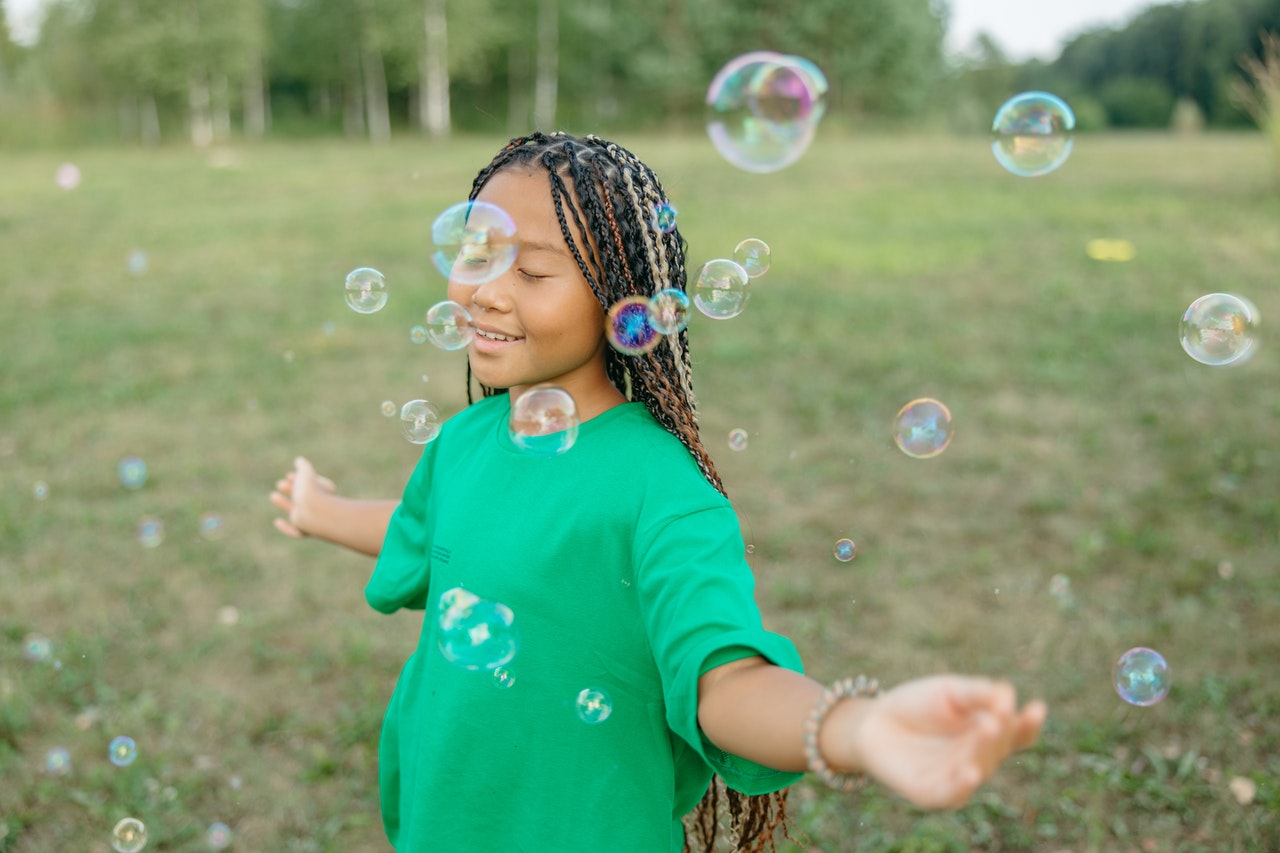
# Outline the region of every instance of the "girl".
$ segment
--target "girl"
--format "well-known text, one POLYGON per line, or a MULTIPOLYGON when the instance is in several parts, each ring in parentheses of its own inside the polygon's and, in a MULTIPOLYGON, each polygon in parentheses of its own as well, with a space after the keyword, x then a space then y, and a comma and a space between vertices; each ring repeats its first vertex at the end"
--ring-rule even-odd
POLYGON ((678 231, 663 232, 651 220, 666 198, 656 175, 625 149, 602 139, 538 134, 513 140, 477 176, 470 197, 504 208, 517 223, 518 254, 511 269, 485 285, 449 285, 449 297, 472 312, 476 335, 468 349, 468 397, 473 376, 484 396, 451 419, 426 449, 399 502, 347 500, 302 457, 272 495, 284 534, 317 536, 378 557, 365 597, 378 611, 427 610, 418 648, 404 666, 385 718, 379 754, 382 813, 388 837, 400 851, 605 849, 641 853, 715 847, 721 810, 737 850, 768 850, 783 819, 784 790, 806 770, 847 791, 857 776, 868 775, 922 808, 961 806, 1011 752, 1034 742, 1047 712, 1041 701, 1018 708, 1013 688, 1001 681, 948 675, 910 681, 878 695, 873 681, 842 681, 828 688, 804 676, 792 643, 763 629, 736 517, 697 430, 686 333, 673 334, 644 355, 622 355, 605 342, 606 310, 622 298, 686 286, 684 246, 678 231), (519 637, 518 653, 498 674, 449 661, 439 614, 460 593, 509 606, 519 637), (537 383, 553 383, 573 395, 582 422, 576 445, 562 457, 538 458, 520 453, 506 432, 511 401, 537 383))

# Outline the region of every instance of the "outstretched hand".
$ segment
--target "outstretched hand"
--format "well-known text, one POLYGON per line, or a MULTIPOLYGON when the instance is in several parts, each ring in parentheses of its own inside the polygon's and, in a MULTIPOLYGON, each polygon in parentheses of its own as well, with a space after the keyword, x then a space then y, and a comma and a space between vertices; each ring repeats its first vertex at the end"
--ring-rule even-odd
POLYGON ((850 728, 846 747, 852 748, 865 772, 918 807, 932 809, 947 809, 961 807, 1013 751, 1033 745, 1047 716, 1047 705, 1037 699, 1018 709, 1015 691, 1010 684, 985 678, 953 675, 940 675, 913 680, 897 686, 865 704, 857 724, 850 728))
POLYGON ((312 502, 317 494, 334 494, 337 488, 331 480, 318 474, 312 464, 305 457, 299 456, 294 459, 294 469, 278 480, 270 498, 272 504, 285 513, 285 517, 276 517, 272 523, 282 533, 293 538, 302 538, 310 534, 307 522, 312 502))

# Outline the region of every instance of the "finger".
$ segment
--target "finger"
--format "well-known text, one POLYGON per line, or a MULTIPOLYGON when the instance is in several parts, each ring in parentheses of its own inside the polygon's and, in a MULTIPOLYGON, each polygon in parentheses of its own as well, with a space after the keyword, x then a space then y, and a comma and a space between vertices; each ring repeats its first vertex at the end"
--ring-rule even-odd
POLYGON ((1047 719, 1047 705, 1043 701, 1037 700, 1028 704, 1018 716, 1015 722, 1014 745, 1015 749, 1024 749, 1035 743, 1044 724, 1047 719))
POLYGON ((291 514, 293 509, 293 504, 289 497, 285 494, 277 491, 270 495, 270 502, 279 509, 287 514, 291 514))
POLYGON ((980 710, 994 714, 1005 720, 1012 716, 1016 707, 1016 695, 1011 685, 1005 682, 997 682, 984 677, 961 676, 952 679, 948 686, 948 697, 953 708, 958 714, 970 714, 980 710))
POLYGON ((272 521, 276 529, 286 536, 297 539, 304 538, 304 534, 300 530, 283 518, 277 518, 272 521))
POLYGON ((330 479, 326 477, 318 475, 317 478, 317 483, 322 489, 331 493, 336 492, 337 490, 336 484, 330 479))
POLYGON ((287 478, 283 478, 277 481, 275 487, 278 492, 285 493, 291 493, 293 488, 293 476, 291 473, 287 478))
POLYGON ((308 459, 302 456, 297 456, 294 461, 295 471, 298 476, 304 476, 314 478, 316 475, 314 467, 308 459))

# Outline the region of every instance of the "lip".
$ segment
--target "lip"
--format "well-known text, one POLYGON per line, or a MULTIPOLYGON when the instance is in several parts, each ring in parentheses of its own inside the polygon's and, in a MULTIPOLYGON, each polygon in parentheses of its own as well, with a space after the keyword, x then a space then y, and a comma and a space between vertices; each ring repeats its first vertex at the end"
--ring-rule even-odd
POLYGON ((477 324, 473 324, 476 333, 473 337, 472 344, 479 353, 493 353, 501 351, 509 347, 523 342, 524 338, 501 330, 477 324), (494 340, 483 335, 498 335, 515 339, 513 340, 494 340))

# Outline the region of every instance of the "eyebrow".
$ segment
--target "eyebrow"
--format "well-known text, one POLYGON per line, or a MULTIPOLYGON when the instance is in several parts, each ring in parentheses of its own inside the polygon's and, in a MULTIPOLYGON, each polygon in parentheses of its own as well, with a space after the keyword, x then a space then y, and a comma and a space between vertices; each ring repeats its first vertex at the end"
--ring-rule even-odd
POLYGON ((563 244, 552 243, 554 242, 521 240, 520 247, 523 251, 549 252, 572 258, 571 254, 563 244))

